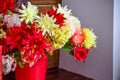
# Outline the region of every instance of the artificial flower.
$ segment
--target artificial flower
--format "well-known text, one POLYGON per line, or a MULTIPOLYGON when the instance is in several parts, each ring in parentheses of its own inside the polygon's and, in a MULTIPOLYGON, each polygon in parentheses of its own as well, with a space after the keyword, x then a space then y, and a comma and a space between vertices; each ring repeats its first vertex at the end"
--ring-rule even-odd
POLYGON ((45 14, 48 14, 51 18, 53 15, 53 17, 56 21, 55 20, 55 24, 59 25, 59 27, 63 26, 64 24, 64 22, 66 18, 64 18, 64 14, 58 13, 57 12, 58 9, 54 7, 48 11, 45 11, 45 14))
POLYGON ((3 15, 7 14, 8 11, 15 12, 15 8, 17 7, 17 4, 15 4, 14 0, 1 0, 0 3, 0 13, 4 14, 3 15))
POLYGON ((77 29, 73 36, 70 38, 70 41, 72 45, 77 45, 75 46, 80 45, 81 45, 84 40, 83 34, 83 30, 79 28, 80 29, 77 29))
POLYGON ((53 49, 58 49, 62 48, 71 36, 71 29, 70 28, 66 26, 61 26, 63 27, 57 28, 55 29, 54 32, 55 35, 52 37, 53 43, 53 49))
POLYGON ((74 16, 70 16, 69 21, 70 19, 76 28, 80 28, 81 27, 81 23, 79 19, 78 18, 74 16))
POLYGON ((41 15, 40 20, 37 22, 41 25, 37 27, 39 27, 42 28, 43 34, 47 33, 51 36, 54 35, 53 30, 59 26, 55 24, 54 24, 56 20, 54 19, 52 18, 54 17, 49 17, 49 15, 45 14, 47 15, 41 15))
POLYGON ((75 59, 77 59, 81 61, 82 62, 86 60, 84 59, 86 59, 88 54, 88 50, 87 50, 82 47, 75 47, 74 50, 74 55, 75 59))
POLYGON ((57 12, 65 15, 63 16, 67 19, 69 19, 71 16, 72 15, 71 10, 68 10, 67 6, 63 7, 59 4, 58 3, 58 8, 57 12))
POLYGON ((69 17, 69 19, 65 21, 65 25, 70 27, 72 31, 72 34, 73 36, 76 31, 77 30, 81 27, 81 24, 79 20, 77 20, 79 19, 73 16, 72 15, 70 19, 69 17))
POLYGON ((43 36, 41 30, 39 33, 38 30, 34 29, 31 33, 32 33, 32 35, 28 35, 28 39, 23 41, 23 43, 25 46, 21 49, 22 59, 23 63, 28 63, 31 68, 34 64, 34 63, 38 61, 38 59, 42 58, 40 57, 45 57, 46 56, 45 53, 45 49, 47 48, 47 44, 45 38, 43 36))
POLYGON ((21 50, 22 47, 23 49, 24 44, 23 46, 22 41, 25 39, 29 39, 25 36, 27 36, 26 31, 23 30, 22 27, 13 27, 15 28, 11 28, 6 31, 7 35, 6 33, 6 41, 9 46, 10 50, 15 49, 13 48, 18 48, 16 49, 21 50))
POLYGON ((20 27, 21 25, 20 19, 19 18, 17 14, 12 14, 14 15, 5 15, 4 18, 4 24, 8 27, 6 28, 16 27, 20 27))
POLYGON ((38 18, 39 18, 38 14, 38 10, 37 6, 31 5, 31 3, 29 1, 27 7, 26 6, 22 4, 22 9, 19 9, 19 11, 21 19, 19 20, 24 21, 28 24, 28 23, 32 23, 38 18))
POLYGON ((95 34, 89 29, 87 28, 83 28, 84 41, 82 45, 84 48, 89 49, 93 47, 95 47, 96 42, 96 38, 97 38, 95 34))
POLYGON ((95 46, 96 37, 94 33, 90 30, 87 28, 81 28, 81 24, 79 19, 76 17, 72 15, 71 10, 68 9, 67 6, 63 7, 60 5, 59 4, 57 9, 57 7, 54 7, 51 9, 44 11, 43 14, 39 15, 38 14, 38 10, 37 6, 33 5, 32 5, 29 1, 27 6, 26 6, 22 4, 21 9, 16 9, 16 5, 14 2, 14 0, 4 0, 0 1, 0 45, 2 45, 2 53, 4 61, 3 64, 3 71, 5 75, 11 71, 14 71, 16 66, 16 60, 20 67, 25 67, 23 66, 27 64, 30 66, 28 67, 33 67, 35 63, 43 58, 45 58, 49 55, 53 55, 54 50, 63 48, 75 57, 75 59, 77 59, 83 62, 87 57, 89 49, 90 49, 95 46), (19 12, 14 12, 15 10, 19 12))
POLYGON ((2 58, 2 71, 4 74, 5 75, 12 71, 15 71, 17 63, 15 58, 8 55, 3 55, 2 58))

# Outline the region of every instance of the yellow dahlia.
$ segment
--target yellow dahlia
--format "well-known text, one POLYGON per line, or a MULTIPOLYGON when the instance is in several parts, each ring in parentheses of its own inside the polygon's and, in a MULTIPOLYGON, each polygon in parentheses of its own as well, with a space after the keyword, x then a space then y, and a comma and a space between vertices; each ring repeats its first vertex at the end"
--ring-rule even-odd
POLYGON ((84 40, 83 44, 82 45, 84 48, 89 49, 92 47, 97 46, 95 44, 97 43, 95 42, 97 37, 96 36, 91 30, 87 28, 83 28, 84 40))
POLYGON ((70 28, 66 26, 61 26, 63 27, 57 28, 55 29, 54 32, 55 35, 52 37, 53 41, 53 49, 57 49, 62 48, 71 36, 71 29, 70 28))
POLYGON ((26 23, 30 23, 28 22, 33 23, 35 19, 39 18, 40 17, 36 14, 38 14, 38 10, 37 6, 31 5, 31 3, 29 1, 27 7, 26 6, 22 4, 22 9, 19 9, 20 17, 21 17, 21 21, 25 21, 26 23))
POLYGON ((37 22, 41 25, 37 27, 43 28, 42 29, 44 35, 46 32, 51 36, 54 35, 53 30, 59 26, 55 24, 55 22, 56 20, 52 18, 54 17, 49 17, 49 15, 45 14, 47 15, 41 15, 40 20, 37 22))

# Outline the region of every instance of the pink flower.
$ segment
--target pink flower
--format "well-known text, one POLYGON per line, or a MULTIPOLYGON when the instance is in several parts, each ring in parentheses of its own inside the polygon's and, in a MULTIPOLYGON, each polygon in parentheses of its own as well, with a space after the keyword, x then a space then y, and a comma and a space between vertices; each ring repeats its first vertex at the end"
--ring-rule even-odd
POLYGON ((14 15, 5 15, 4 18, 4 24, 8 27, 6 28, 19 27, 21 26, 21 24, 20 20, 17 14, 12 14, 14 15))
POLYGON ((76 29, 76 31, 72 37, 71 37, 70 41, 72 45, 81 45, 81 44, 84 40, 83 33, 82 29, 76 29))
POLYGON ((82 62, 86 60, 84 59, 86 59, 88 54, 88 50, 83 49, 85 48, 80 47, 76 47, 75 49, 74 47, 74 55, 75 59, 77 59, 81 61, 82 62))

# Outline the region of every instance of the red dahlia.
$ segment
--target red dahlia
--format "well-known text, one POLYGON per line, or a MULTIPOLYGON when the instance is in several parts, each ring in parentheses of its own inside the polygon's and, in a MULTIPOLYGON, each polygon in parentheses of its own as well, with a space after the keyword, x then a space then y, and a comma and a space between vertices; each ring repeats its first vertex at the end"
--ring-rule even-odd
POLYGON ((57 14, 57 9, 53 8, 48 11, 48 9, 47 11, 46 9, 44 13, 49 15, 50 17, 54 16, 52 17, 56 20, 55 24, 59 25, 59 27, 63 26, 64 24, 64 20, 67 18, 64 18, 64 14, 58 13, 57 14))
POLYGON ((17 3, 16 5, 14 0, 0 0, 0 14, 1 12, 4 16, 8 11, 8 10, 12 12, 14 12, 14 10, 17 6, 17 3))

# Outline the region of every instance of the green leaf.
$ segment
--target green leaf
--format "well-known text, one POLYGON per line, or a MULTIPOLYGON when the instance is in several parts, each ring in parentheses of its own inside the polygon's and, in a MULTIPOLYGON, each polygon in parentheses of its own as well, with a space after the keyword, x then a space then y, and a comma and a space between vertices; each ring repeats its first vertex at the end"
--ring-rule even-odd
POLYGON ((17 50, 14 55, 18 63, 18 64, 22 69, 24 67, 24 63, 23 65, 21 58, 21 54, 20 51, 17 50))
POLYGON ((69 54, 73 55, 74 46, 72 45, 71 44, 69 40, 64 46, 63 49, 69 53, 69 54))
POLYGON ((24 68, 24 65, 21 60, 20 62, 19 60, 18 65, 22 68, 24 68))
POLYGON ((13 13, 12 12, 8 10, 8 12, 7 10, 8 14, 12 15, 13 13))

